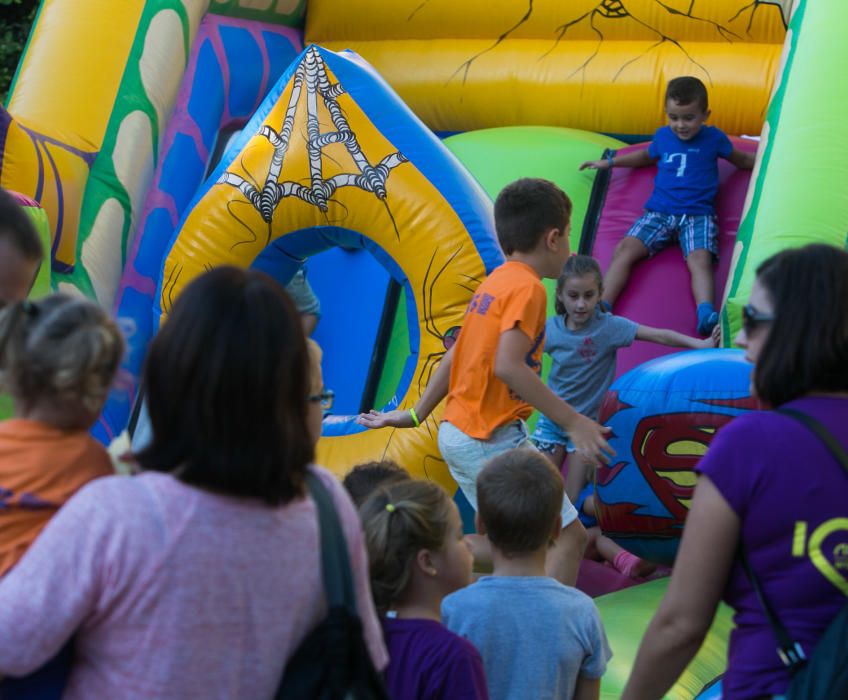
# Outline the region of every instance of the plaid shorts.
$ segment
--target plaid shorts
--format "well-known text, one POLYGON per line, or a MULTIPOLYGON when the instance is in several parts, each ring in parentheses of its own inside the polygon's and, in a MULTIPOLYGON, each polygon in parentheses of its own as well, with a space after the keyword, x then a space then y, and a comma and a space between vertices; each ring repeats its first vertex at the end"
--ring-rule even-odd
POLYGON ((718 229, 716 217, 712 215, 676 215, 650 211, 646 211, 631 227, 626 236, 634 236, 644 244, 651 257, 677 239, 686 258, 692 251, 701 249, 710 250, 714 259, 718 259, 718 229))

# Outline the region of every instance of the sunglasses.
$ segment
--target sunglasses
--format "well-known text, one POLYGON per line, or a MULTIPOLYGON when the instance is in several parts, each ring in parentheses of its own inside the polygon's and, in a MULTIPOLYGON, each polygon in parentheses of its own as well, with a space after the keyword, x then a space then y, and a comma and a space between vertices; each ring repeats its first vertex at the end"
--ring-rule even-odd
POLYGON ((325 412, 331 409, 333 405, 335 396, 333 391, 325 389, 322 393, 308 396, 308 402, 320 402, 321 407, 325 412))
POLYGON ((750 335, 756 328, 759 324, 773 322, 775 318, 774 314, 767 313, 759 311, 751 304, 747 304, 742 308, 743 328, 747 336, 750 335))

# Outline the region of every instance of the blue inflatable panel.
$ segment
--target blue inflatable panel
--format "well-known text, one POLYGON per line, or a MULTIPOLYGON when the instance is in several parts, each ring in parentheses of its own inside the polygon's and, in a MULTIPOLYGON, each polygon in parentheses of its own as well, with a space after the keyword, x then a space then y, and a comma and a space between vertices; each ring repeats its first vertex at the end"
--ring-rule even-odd
POLYGON ((325 387, 335 392, 335 402, 331 412, 341 414, 356 414, 363 410, 363 402, 368 384, 384 306, 391 278, 387 270, 366 250, 348 250, 340 248, 332 248, 310 258, 307 266, 308 272, 307 279, 321 303, 321 319, 313 336, 323 350, 322 367, 325 387))

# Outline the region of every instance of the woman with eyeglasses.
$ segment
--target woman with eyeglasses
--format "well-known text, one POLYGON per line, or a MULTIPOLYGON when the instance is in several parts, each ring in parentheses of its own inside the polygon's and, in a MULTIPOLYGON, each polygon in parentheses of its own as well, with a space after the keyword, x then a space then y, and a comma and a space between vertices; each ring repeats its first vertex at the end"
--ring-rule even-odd
MULTIPOLYGON (((777 652, 778 641, 739 556, 743 549, 768 602, 792 639, 808 658, 830 622, 848 599, 848 474, 821 439, 797 419, 774 410, 744 414, 720 430, 698 467, 700 475, 667 593, 644 636, 623 698, 661 698, 697 652, 722 599, 734 609, 736 626, 731 635, 727 670, 722 679, 724 699, 780 697, 788 688, 791 674, 777 652)), ((778 253, 760 265, 736 341, 753 364, 752 387, 758 398, 775 409, 790 409, 818 420, 848 452, 848 253, 820 244, 778 253)))
POLYGON ((152 442, 136 456, 143 472, 135 476, 104 477, 81 489, 53 519, 16 567, 0 581, 0 675, 27 675, 53 656, 71 637, 75 637, 73 666, 62 698, 182 699, 192 698, 260 700, 273 697, 290 655, 327 614, 315 504, 305 491, 306 472, 315 473, 332 495, 347 542, 359 615, 370 655, 377 669, 385 667, 388 659, 370 593, 367 557, 358 516, 337 478, 311 464, 318 426, 308 417, 311 405, 326 402, 319 375, 310 387, 310 360, 298 315, 283 288, 259 271, 217 268, 192 281, 180 295, 149 350, 145 374, 153 433, 152 442))

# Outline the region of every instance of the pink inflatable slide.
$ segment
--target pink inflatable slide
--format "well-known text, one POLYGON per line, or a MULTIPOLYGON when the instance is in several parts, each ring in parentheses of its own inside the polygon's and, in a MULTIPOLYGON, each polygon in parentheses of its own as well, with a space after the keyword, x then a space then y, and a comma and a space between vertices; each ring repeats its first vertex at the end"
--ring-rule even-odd
MULTIPOLYGON (((669 328, 691 335, 696 335, 694 304, 690 287, 689 274, 679 246, 671 246, 653 258, 643 261, 634 268, 628 284, 616 303, 614 312, 644 325, 669 328)), ((651 194, 656 168, 619 168, 612 171, 591 251, 605 271, 608 266, 615 246, 642 212, 643 206, 651 194)), ((715 270, 716 308, 718 308, 727 277, 751 172, 738 170, 726 160, 719 160, 719 188, 716 205, 720 233, 719 244, 719 260, 715 270)), ((618 352, 617 376, 650 359, 679 350, 637 341, 630 347, 618 352)), ((730 138, 737 149, 748 151, 756 151, 756 142, 744 139, 730 138)), ((637 145, 621 149, 618 153, 625 153, 641 146, 637 145)))

